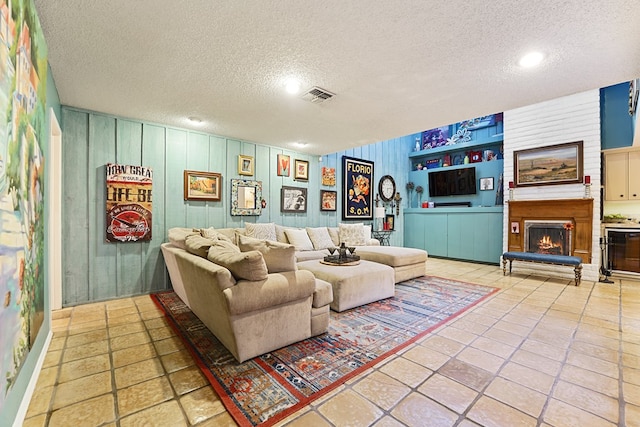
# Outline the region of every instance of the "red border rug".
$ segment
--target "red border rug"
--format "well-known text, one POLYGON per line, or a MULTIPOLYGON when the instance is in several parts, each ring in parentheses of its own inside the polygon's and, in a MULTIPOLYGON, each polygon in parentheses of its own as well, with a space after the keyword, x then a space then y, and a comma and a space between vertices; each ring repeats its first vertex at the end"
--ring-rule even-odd
POLYGON ((179 298, 172 290, 151 295, 152 299, 163 309, 172 326, 183 340, 229 412, 240 426, 270 426, 286 417, 387 357, 424 336, 434 329, 474 306, 499 289, 430 276, 425 276, 397 284, 394 297, 339 313, 331 312, 329 332, 255 358, 240 364, 179 298))

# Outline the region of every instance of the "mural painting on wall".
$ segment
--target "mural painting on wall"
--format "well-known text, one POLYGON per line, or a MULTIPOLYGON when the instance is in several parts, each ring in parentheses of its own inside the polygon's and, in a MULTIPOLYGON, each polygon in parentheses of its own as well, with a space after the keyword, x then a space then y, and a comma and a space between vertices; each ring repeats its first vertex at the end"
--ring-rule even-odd
POLYGON ((127 242, 150 241, 152 236, 151 230, 152 218, 152 183, 153 173, 151 168, 146 167, 108 163, 106 167, 106 184, 107 188, 106 207, 106 242, 127 242))
POLYGON ((373 219, 371 183, 374 175, 374 163, 369 161, 343 156, 343 192, 344 196, 343 207, 343 219, 373 219))
POLYGON ((46 112, 47 49, 38 18, 32 0, 0 1, 0 109, 3 122, 0 126, 0 409, 1 409, 38 334, 44 318, 44 214, 45 162, 43 154, 46 141, 46 112))

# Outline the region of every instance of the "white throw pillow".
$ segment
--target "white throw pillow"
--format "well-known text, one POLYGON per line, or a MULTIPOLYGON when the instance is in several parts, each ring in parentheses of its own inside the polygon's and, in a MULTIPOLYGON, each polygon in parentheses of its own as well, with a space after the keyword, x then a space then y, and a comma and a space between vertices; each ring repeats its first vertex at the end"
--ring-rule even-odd
POLYGON ((314 249, 313 245, 308 235, 306 230, 286 229, 285 233, 290 244, 293 244, 298 251, 310 251, 314 249))
POLYGON ((328 230, 327 227, 319 227, 313 228, 307 227, 306 231, 312 243, 315 250, 320 250, 328 248, 335 247, 328 230))
POLYGON ((372 238, 371 232, 372 228, 371 225, 364 225, 363 228, 364 228, 364 232, 365 244, 367 244, 369 240, 373 239, 372 238))
POLYGON ((246 223, 245 226, 247 236, 252 237, 258 239, 266 240, 277 241, 276 234, 275 223, 258 224, 250 223, 246 223))
POLYGON ((328 230, 333 243, 335 247, 336 247, 340 246, 339 227, 328 227, 328 230))
POLYGON ((339 228, 340 242, 348 246, 361 246, 366 245, 365 236, 365 232, 363 223, 346 224, 340 223, 339 228))
POLYGON ((216 240, 222 240, 227 241, 230 243, 234 243, 232 239, 219 232, 213 227, 208 227, 210 228, 203 229, 199 229, 199 232, 202 237, 211 239, 216 240))

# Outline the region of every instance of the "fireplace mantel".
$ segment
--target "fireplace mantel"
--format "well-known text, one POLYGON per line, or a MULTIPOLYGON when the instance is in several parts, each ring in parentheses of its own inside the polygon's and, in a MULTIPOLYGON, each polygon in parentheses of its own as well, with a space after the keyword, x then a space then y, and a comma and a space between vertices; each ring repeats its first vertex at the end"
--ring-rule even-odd
POLYGON ((575 225, 572 235, 572 255, 582 258, 583 263, 590 264, 592 252, 593 199, 562 199, 558 200, 538 200, 508 201, 509 214, 508 251, 525 251, 524 244, 524 220, 560 220, 571 219, 575 225), (511 225, 515 221, 518 225, 519 233, 513 233, 511 225))

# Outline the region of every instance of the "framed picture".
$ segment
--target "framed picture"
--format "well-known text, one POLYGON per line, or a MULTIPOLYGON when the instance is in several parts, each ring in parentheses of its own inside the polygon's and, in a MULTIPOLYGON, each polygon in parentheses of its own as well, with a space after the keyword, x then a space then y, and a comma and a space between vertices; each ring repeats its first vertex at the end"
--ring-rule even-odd
POLYGON ((514 221, 512 222, 511 223, 511 228, 510 230, 512 234, 519 234, 520 232, 520 223, 515 221, 514 221))
POLYGON ((295 171, 294 175, 294 179, 299 180, 304 180, 304 181, 308 180, 309 162, 303 160, 295 159, 294 167, 295 171))
POLYGON ((583 141, 578 141, 519 151, 514 151, 514 162, 515 186, 519 187, 577 183, 582 183, 583 177, 583 141))
POLYGON ((343 195, 342 216, 343 220, 354 219, 373 219, 373 201, 371 187, 374 174, 374 162, 343 156, 342 159, 342 177, 343 195))
POLYGON ((638 79, 634 79, 630 81, 629 88, 629 115, 633 116, 637 108, 638 101, 640 89, 638 87, 638 79))
POLYGON ((321 171, 322 175, 322 185, 325 186, 330 186, 332 187, 336 185, 336 181, 335 168, 326 167, 322 167, 321 171))
POLYGON ((480 190, 493 190, 494 188, 494 178, 492 177, 487 177, 485 178, 480 178, 480 190))
POLYGON ((203 172, 184 170, 184 200, 221 201, 221 185, 222 177, 220 173, 203 172))
POLYGON ((282 154, 278 154, 277 157, 277 175, 280 176, 284 176, 289 177, 290 175, 290 156, 282 154))
POLYGON ((305 213, 307 210, 307 188, 283 186, 281 190, 281 212, 286 213, 305 213))
POLYGON ((320 190, 320 198, 321 202, 320 211, 336 211, 337 191, 320 190))
POLYGON ((385 217, 385 225, 386 223, 385 229, 388 230, 394 230, 394 224, 395 216, 392 214, 386 214, 385 217))
POLYGON ((252 156, 240 155, 238 157, 238 174, 241 175, 254 176, 254 159, 252 156))

